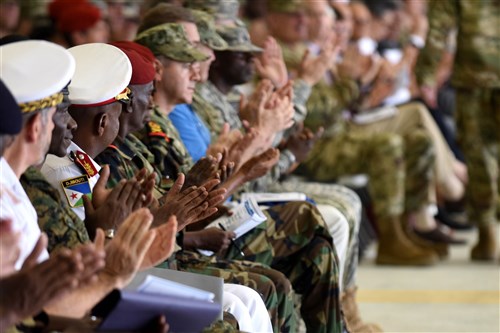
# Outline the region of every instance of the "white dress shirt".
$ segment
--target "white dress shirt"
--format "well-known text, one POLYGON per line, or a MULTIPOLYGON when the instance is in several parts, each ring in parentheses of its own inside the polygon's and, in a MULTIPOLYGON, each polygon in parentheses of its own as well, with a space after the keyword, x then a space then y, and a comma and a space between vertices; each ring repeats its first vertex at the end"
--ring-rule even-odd
MULTIPOLYGON (((13 223, 13 227, 15 231, 19 231, 21 235, 19 242, 20 255, 14 267, 18 270, 21 268, 24 261, 33 250, 41 234, 38 224, 37 214, 27 195, 14 172, 3 156, 0 160, 0 219, 11 219, 13 223)), ((38 258, 39 262, 46 260, 49 256, 46 248, 38 258)))

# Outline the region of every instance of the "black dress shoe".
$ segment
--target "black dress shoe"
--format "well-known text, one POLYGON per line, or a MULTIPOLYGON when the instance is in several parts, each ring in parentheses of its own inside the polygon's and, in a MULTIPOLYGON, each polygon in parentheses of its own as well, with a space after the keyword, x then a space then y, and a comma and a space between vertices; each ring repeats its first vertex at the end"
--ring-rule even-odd
POLYGON ((439 222, 447 226, 452 229, 457 230, 470 230, 474 227, 473 226, 467 223, 462 223, 455 220, 453 218, 445 209, 439 208, 438 207, 438 212, 436 216, 435 214, 435 219, 439 220, 439 222))
POLYGON ((463 239, 456 239, 445 233, 438 227, 436 227, 436 228, 430 231, 424 231, 426 232, 415 230, 417 229, 414 230, 417 235, 422 238, 429 241, 439 243, 453 244, 458 245, 463 245, 467 242, 463 239))

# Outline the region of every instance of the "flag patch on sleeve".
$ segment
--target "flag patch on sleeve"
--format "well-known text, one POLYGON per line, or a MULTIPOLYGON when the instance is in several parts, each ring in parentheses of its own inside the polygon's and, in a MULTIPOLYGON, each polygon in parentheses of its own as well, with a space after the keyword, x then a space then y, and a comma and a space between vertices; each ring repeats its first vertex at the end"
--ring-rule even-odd
POLYGON ((83 195, 88 195, 91 199, 91 190, 88 178, 85 174, 80 176, 61 181, 61 184, 64 190, 64 192, 70 206, 70 207, 74 208, 79 207, 83 207, 83 195))

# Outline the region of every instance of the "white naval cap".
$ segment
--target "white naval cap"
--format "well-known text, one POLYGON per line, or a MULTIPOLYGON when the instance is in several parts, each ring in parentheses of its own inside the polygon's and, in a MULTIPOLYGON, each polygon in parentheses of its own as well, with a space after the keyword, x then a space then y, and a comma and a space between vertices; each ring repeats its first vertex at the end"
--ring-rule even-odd
POLYGON ((105 105, 120 100, 129 100, 127 87, 130 81, 132 74, 132 67, 128 58, 125 53, 116 47, 102 43, 90 43, 73 47, 67 50, 74 56, 76 63, 76 70, 72 80, 68 88, 70 101, 73 106, 80 106, 84 107, 105 105))
POLYGON ((73 57, 67 50, 60 46, 51 42, 36 40, 27 40, 4 45, 0 47, 0 77, 11 92, 20 107, 22 112, 31 112, 49 107, 55 106, 63 101, 61 91, 70 81, 75 71, 75 61, 73 57))

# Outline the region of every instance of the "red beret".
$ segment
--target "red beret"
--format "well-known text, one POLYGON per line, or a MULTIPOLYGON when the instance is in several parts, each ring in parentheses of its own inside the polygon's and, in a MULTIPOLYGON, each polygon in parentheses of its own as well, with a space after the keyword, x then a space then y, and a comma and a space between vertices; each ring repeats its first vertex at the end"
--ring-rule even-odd
POLYGON ((155 71, 153 63, 155 58, 152 52, 148 48, 134 42, 128 41, 118 41, 110 43, 110 44, 120 49, 126 54, 130 61, 132 65, 132 75, 131 79, 130 84, 135 85, 139 85, 149 83, 153 81, 155 75, 155 71))
POLYGON ((83 2, 76 5, 70 7, 66 7, 65 10, 60 13, 59 19, 58 26, 61 32, 65 32, 67 33, 79 31, 84 31, 93 26, 101 19, 101 12, 99 8, 87 2, 83 2))
POLYGON ((65 12, 69 9, 76 5, 78 5, 82 3, 87 2, 87 0, 54 0, 49 4, 48 8, 48 12, 50 17, 54 20, 58 20, 62 15, 65 12))

